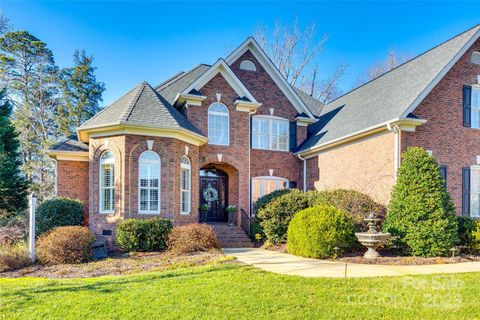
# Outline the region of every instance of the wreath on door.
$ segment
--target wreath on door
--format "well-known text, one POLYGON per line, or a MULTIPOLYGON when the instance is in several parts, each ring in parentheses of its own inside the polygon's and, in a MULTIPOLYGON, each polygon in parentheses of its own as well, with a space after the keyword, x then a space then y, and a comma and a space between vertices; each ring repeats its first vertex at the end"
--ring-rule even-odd
POLYGON ((218 191, 214 188, 210 186, 209 186, 204 190, 203 194, 204 200, 207 202, 217 201, 218 199, 218 191))

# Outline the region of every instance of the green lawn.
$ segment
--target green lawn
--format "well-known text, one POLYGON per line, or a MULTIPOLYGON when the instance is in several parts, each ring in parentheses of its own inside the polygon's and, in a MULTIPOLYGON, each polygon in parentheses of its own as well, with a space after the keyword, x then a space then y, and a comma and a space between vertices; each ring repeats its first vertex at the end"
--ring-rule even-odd
POLYGON ((125 276, 83 279, 55 280, 25 278, 17 279, 0 279, 0 318, 5 319, 160 319, 199 319, 265 319, 372 318, 377 319, 406 318, 428 319, 432 318, 455 319, 480 318, 480 274, 465 274, 365 279, 319 279, 280 275, 264 272, 250 267, 231 264, 183 269, 175 271, 125 276))

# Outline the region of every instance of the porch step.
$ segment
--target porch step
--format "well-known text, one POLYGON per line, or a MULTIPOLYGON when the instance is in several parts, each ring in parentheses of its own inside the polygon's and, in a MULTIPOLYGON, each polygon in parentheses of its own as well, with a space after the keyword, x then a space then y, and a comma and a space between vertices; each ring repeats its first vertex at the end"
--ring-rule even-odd
POLYGON ((223 248, 232 248, 249 247, 253 247, 253 243, 243 229, 239 226, 229 226, 225 223, 215 223, 210 225, 215 232, 220 243, 223 248))

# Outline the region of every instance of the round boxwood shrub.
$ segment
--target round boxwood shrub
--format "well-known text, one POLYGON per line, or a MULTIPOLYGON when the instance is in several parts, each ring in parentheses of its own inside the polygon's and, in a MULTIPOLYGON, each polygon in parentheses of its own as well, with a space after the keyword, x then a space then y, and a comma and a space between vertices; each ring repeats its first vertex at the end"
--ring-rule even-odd
POLYGON ((449 195, 445 188, 443 179, 440 174, 439 167, 434 158, 421 148, 417 147, 410 147, 404 152, 402 163, 399 169, 397 180, 392 192, 392 197, 388 207, 388 211, 383 228, 396 237, 396 244, 404 251, 410 254, 429 257, 434 256, 445 256, 450 253, 450 249, 458 243, 458 227, 454 212, 454 208, 449 195))
POLYGON ((325 258, 334 256, 335 252, 334 248, 346 249, 355 244, 356 240, 354 234, 355 226, 349 218, 346 213, 332 206, 326 205, 319 205, 299 211, 293 218, 288 227, 287 248, 289 253, 296 255, 313 258, 325 258))
POLYGON ((211 226, 204 224, 187 224, 189 225, 175 226, 169 236, 167 244, 169 252, 176 254, 183 254, 202 251, 206 251, 220 248, 219 242, 215 233, 211 226))
POLYGON ((83 206, 81 201, 79 200, 62 197, 57 197, 55 198, 43 201, 36 209, 36 233, 39 235, 56 227, 63 226, 79 226, 83 224, 83 206))
POLYGON ((36 251, 38 259, 41 263, 48 264, 82 263, 90 260, 92 256, 90 247, 95 238, 94 236, 87 227, 75 226, 64 226, 55 228, 49 232, 45 233, 39 237, 36 247, 36 251))
POLYGON ((127 219, 119 223, 116 228, 116 242, 119 248, 126 252, 135 251, 163 251, 166 247, 167 240, 172 228, 172 221, 168 219, 156 218, 147 220, 139 219, 127 219))
POLYGON ((379 222, 382 223, 385 217, 386 207, 383 205, 374 201, 371 197, 355 190, 345 189, 334 189, 336 190, 319 191, 313 198, 312 204, 325 204, 333 206, 347 213, 354 223, 356 231, 366 231, 367 226, 364 220, 370 213, 374 213, 380 220, 379 222))
POLYGON ((310 203, 310 198, 309 193, 304 193, 296 189, 289 192, 274 199, 263 208, 259 210, 257 214, 260 219, 260 224, 268 240, 273 243, 278 244, 286 241, 288 225, 295 214, 300 211, 308 207, 310 203))

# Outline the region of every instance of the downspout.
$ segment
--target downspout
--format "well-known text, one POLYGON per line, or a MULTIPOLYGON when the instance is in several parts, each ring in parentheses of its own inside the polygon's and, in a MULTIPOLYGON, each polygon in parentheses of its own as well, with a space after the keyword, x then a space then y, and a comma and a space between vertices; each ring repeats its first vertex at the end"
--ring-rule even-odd
POLYGON ((303 162, 303 192, 306 192, 307 190, 306 178, 307 170, 306 163, 306 159, 301 157, 299 153, 297 156, 300 160, 304 161, 303 162))
POLYGON ((252 146, 251 143, 252 139, 251 134, 252 136, 251 127, 251 116, 256 113, 256 109, 255 111, 251 111, 248 113, 249 117, 248 119, 249 133, 249 142, 248 140, 249 148, 249 155, 248 159, 249 163, 248 169, 249 187, 248 201, 249 207, 249 216, 251 219, 252 215, 252 204, 251 199, 252 187, 251 168, 251 150, 252 146))
POLYGON ((399 151, 400 145, 400 136, 401 130, 398 125, 393 125, 390 123, 387 124, 387 129, 392 132, 394 133, 394 180, 396 183, 400 161, 400 149, 399 151))
POLYGON ((58 163, 57 159, 51 158, 51 159, 54 163, 54 195, 57 196, 58 196, 58 163))

